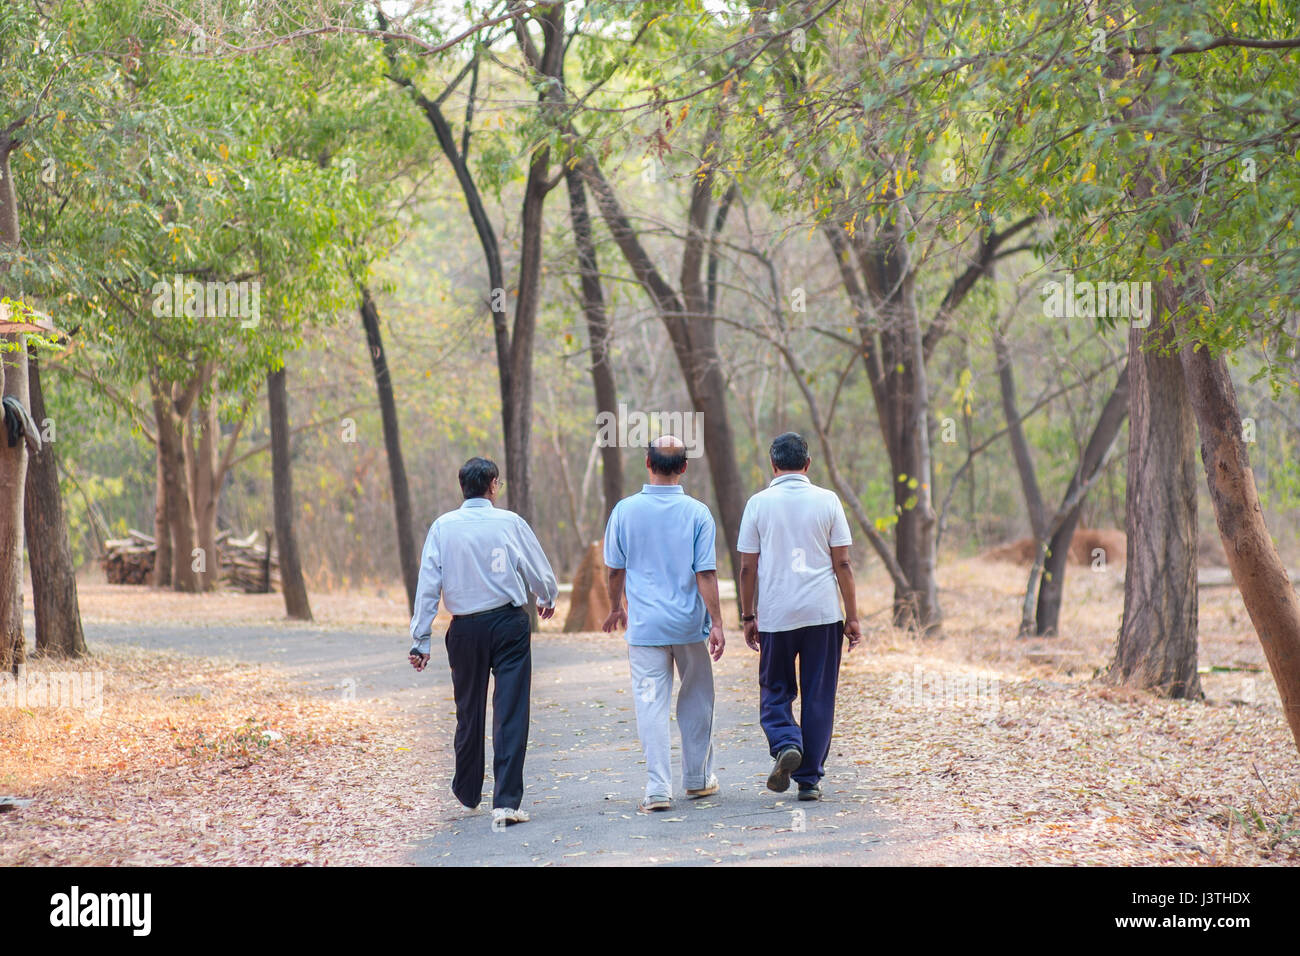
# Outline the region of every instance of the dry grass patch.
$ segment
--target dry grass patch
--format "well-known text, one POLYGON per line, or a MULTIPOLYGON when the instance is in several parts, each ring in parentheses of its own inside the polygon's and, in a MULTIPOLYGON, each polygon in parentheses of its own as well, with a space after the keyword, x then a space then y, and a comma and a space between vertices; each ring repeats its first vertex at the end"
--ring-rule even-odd
POLYGON ((425 791, 429 778, 411 749, 412 732, 405 720, 372 702, 308 698, 268 670, 257 666, 101 645, 92 659, 75 664, 32 662, 28 675, 72 669, 103 674, 102 714, 90 707, 0 706, 0 793, 30 798, 30 805, 0 815, 0 865, 238 864, 307 865, 397 862, 410 839, 413 816, 427 827, 425 791))
MULTIPOLYGON (((1023 640, 1015 636, 1025 572, 1016 566, 970 561, 951 562, 944 568, 945 639, 915 641, 874 618, 863 653, 848 656, 842 677, 837 746, 879 778, 878 808, 900 828, 908 863, 1293 865, 1300 862, 1300 767, 1260 646, 1235 589, 1217 588, 1200 591, 1200 660, 1205 701, 1174 701, 1107 685, 1099 679, 1111 657, 1122 607, 1122 571, 1070 570, 1060 637, 1023 640)), ((864 586, 864 607, 887 606, 890 597, 880 581, 864 586)))

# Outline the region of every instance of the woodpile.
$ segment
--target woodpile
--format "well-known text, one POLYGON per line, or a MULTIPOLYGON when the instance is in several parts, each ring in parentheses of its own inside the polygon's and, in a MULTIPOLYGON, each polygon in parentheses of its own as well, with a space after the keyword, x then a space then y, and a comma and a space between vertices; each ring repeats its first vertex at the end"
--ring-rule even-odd
POLYGON ((104 541, 104 552, 101 556, 101 562, 108 584, 149 584, 154 566, 156 551, 154 538, 131 528, 128 538, 104 541))
POLYGON ((244 539, 231 539, 222 543, 220 534, 218 538, 221 564, 221 579, 227 587, 249 593, 279 592, 280 586, 278 555, 272 543, 273 535, 269 530, 266 534, 266 541, 271 544, 268 562, 268 548, 266 544, 258 544, 258 533, 254 532, 244 539))
MULTIPOLYGON (((224 587, 249 593, 264 593, 280 590, 278 555, 273 546, 269 552, 266 544, 259 543, 259 535, 257 531, 242 539, 232 539, 228 530, 217 535, 220 564, 219 582, 224 587)), ((153 537, 132 528, 126 538, 105 541, 100 561, 109 584, 150 584, 156 556, 156 543, 153 537)), ((270 541, 274 536, 268 531, 265 540, 270 541)))

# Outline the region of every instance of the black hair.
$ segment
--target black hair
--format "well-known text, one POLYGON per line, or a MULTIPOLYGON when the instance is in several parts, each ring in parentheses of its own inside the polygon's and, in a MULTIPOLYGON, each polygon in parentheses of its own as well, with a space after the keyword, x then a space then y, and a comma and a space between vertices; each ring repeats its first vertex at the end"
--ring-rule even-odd
POLYGON ((771 462, 775 469, 782 471, 801 471, 809 461, 807 442, 796 432, 787 432, 778 436, 772 441, 769 452, 771 462))
POLYGON ((679 474, 685 470, 687 462, 687 455, 685 446, 678 446, 670 453, 665 453, 662 447, 651 444, 647 451, 647 462, 651 470, 657 474, 667 476, 679 474))
POLYGON ((472 457, 461 468, 458 475, 460 486, 465 499, 484 497, 487 493, 493 480, 499 477, 498 466, 491 460, 481 457, 472 457))

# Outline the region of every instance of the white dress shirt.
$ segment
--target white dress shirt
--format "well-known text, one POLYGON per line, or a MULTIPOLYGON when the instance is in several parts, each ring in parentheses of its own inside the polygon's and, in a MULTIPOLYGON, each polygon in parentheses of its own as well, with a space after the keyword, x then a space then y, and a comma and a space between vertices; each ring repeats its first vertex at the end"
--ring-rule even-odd
POLYGON ((834 492, 812 484, 805 474, 792 473, 775 477, 767 488, 751 497, 745 507, 738 535, 738 552, 758 554, 758 585, 757 622, 760 632, 778 632, 842 621, 838 583, 834 575, 830 549, 853 543, 841 501, 834 492))
POLYGON ((550 565, 532 529, 520 516, 509 510, 497 508, 486 498, 469 498, 458 509, 439 516, 429 529, 422 555, 413 617, 409 626, 415 652, 429 654, 432 623, 438 611, 440 600, 453 615, 471 614, 510 604, 523 607, 531 590, 542 606, 552 607, 558 595, 558 584, 550 565))

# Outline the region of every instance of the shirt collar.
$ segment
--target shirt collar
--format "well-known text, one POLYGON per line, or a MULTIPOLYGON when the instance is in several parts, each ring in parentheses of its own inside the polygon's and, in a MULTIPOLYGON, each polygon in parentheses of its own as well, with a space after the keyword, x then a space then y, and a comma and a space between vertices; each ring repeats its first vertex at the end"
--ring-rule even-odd
POLYGON ((493 507, 493 503, 484 497, 476 497, 467 499, 462 503, 461 508, 481 508, 485 507, 489 508, 493 507))
POLYGON ((769 486, 770 487, 782 484, 797 482, 805 484, 810 484, 807 474, 797 473, 792 473, 778 476, 773 478, 769 486))
POLYGON ((684 494, 684 489, 680 484, 670 485, 655 485, 647 483, 643 485, 642 492, 648 494, 684 494))

